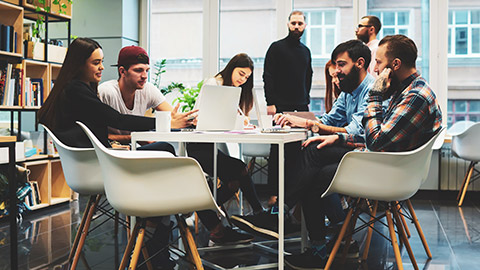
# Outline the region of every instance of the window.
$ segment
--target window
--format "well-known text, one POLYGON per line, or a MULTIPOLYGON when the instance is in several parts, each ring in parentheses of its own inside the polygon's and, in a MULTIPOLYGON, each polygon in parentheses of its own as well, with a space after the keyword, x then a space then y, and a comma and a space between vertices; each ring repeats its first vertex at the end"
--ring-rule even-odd
POLYGON ((154 64, 162 59, 166 59, 166 72, 162 75, 160 83, 162 88, 173 82, 183 83, 186 86, 195 86, 198 82, 202 80, 202 63, 203 5, 203 0, 191 0, 186 3, 181 3, 176 1, 156 0, 152 0, 151 9, 150 44, 150 57, 151 67, 154 75, 154 64))
POLYGON ((480 57, 480 9, 475 10, 449 10, 448 25, 448 52, 449 56, 473 56, 480 57))
POLYGON ((317 116, 320 116, 324 114, 325 112, 325 103, 324 98, 311 98, 310 103, 310 111, 315 112, 313 113, 317 116))
POLYGON ((382 27, 377 37, 380 39, 388 35, 403 34, 401 35, 409 36, 411 35, 410 30, 410 11, 373 11, 368 14, 373 15, 378 17, 382 23, 382 27))
POLYGON ((312 58, 330 58, 330 55, 337 43, 336 40, 336 10, 326 10, 320 11, 305 11, 307 27, 303 36, 301 40, 311 50, 312 58))
POLYGON ((480 100, 448 100, 448 126, 450 126, 456 122, 461 121, 467 120, 477 122, 480 120, 480 100))

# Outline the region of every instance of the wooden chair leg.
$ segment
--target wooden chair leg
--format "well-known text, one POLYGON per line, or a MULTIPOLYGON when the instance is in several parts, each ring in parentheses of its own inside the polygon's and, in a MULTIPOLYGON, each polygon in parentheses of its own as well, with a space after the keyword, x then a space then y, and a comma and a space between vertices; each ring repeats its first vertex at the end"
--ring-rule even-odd
POLYGON ((143 245, 143 241, 145 234, 145 223, 142 219, 142 224, 137 236, 136 242, 130 262, 129 269, 130 270, 135 270, 137 265, 140 253, 143 245))
POLYGON ((404 228, 402 228, 404 223, 402 222, 399 214, 398 211, 397 205, 395 205, 392 209, 392 210, 396 225, 397 225, 397 229, 399 236, 403 241, 403 243, 408 253, 410 259, 415 270, 419 269, 414 255, 411 247, 408 240, 406 232, 404 228))
POLYGON ((143 245, 141 251, 142 249, 142 254, 145 261, 146 261, 147 269, 149 270, 153 270, 153 266, 151 261, 147 259, 151 258, 150 257, 150 256, 147 249, 145 245, 143 245))
POLYGON ((94 203, 90 206, 90 208, 85 224, 81 233, 81 234, 72 264, 70 269, 72 270, 76 269, 80 255, 81 252, 89 229, 91 220, 97 206, 102 196, 103 195, 96 195, 96 199, 94 203))
POLYGON ((378 201, 374 201, 374 205, 373 210, 371 213, 371 217, 370 220, 371 224, 369 226, 367 236, 365 241, 365 245, 362 257, 362 261, 366 261, 367 259, 372 237, 374 224, 373 221, 375 218, 378 206, 378 201))
POLYGON ((76 235, 72 246, 71 249, 68 259, 69 263, 72 260, 75 254, 80 238, 82 232, 87 219, 88 213, 89 215, 90 208, 93 203, 95 199, 95 195, 91 195, 89 199, 83 215, 81 221, 80 225, 78 226, 76 235))
POLYGON ((126 216, 126 224, 127 226, 126 227, 127 237, 128 241, 131 237, 131 227, 130 216, 126 216))
POLYGON ((398 201, 396 202, 397 206, 397 210, 402 222, 402 224, 406 233, 408 239, 409 238, 411 237, 410 229, 409 231, 408 225, 402 212, 401 206, 398 201))
POLYGON ((407 200, 406 203, 415 226, 420 237, 426 253, 428 258, 431 259, 432 257, 432 255, 429 248, 422 229, 419 223, 416 215, 410 200, 407 200))
POLYGON ((359 205, 359 207, 357 207, 350 222, 350 224, 348 228, 348 233, 346 237, 345 238, 345 244, 344 249, 342 253, 342 262, 343 264, 346 260, 346 256, 347 256, 350 245, 355 228, 357 220, 362 211, 361 212, 362 205, 359 205))
MULTIPOLYGON (((334 260, 336 254, 340 246, 342 240, 345 234, 350 222, 351 218, 353 214, 353 208, 350 208, 346 216, 345 220, 338 237, 333 248, 331 252, 328 260, 324 268, 324 270, 329 270, 331 267, 334 260)), ((359 200, 358 198, 357 203, 359 203, 360 199, 359 200)))
POLYGON ((395 256, 397 267, 399 270, 403 270, 403 266, 401 258, 401 254, 399 248, 397 239, 393 224, 392 218, 390 210, 387 209, 386 212, 386 216, 390 234, 392 244, 395 256))
POLYGON ((196 270, 204 270, 203 265, 195 243, 195 241, 183 218, 178 215, 175 215, 178 225, 179 229, 187 254, 192 261, 193 265, 194 266, 196 270))
POLYGON ((194 212, 194 216, 195 220, 194 222, 195 228, 195 235, 198 235, 199 233, 199 218, 197 212, 194 212))
POLYGON ((138 235, 140 228, 140 222, 136 222, 132 233, 128 240, 128 242, 123 255, 121 263, 119 267, 119 270, 125 270, 126 265, 127 267, 128 259, 129 261, 131 251, 132 251, 136 236, 138 235))
POLYGON ((475 163, 473 162, 472 162, 468 172, 468 176, 464 185, 462 189, 462 193, 459 201, 458 204, 459 207, 462 206, 466 192, 468 188, 470 180, 474 170, 475 163))
POLYGON ((465 186, 466 181, 469 173, 470 169, 474 162, 471 162, 469 165, 469 166, 465 175, 461 186, 459 190, 459 192, 456 199, 458 202, 460 199, 460 197, 462 193, 465 186))

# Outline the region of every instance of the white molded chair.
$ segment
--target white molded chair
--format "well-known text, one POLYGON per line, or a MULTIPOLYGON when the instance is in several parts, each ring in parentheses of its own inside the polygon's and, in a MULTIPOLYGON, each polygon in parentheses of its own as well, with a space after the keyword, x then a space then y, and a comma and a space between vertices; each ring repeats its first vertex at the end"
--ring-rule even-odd
MULTIPOLYGON (((409 200, 418 190, 421 184, 428 175, 433 147, 436 139, 442 131, 440 131, 426 143, 415 150, 404 152, 349 152, 342 158, 331 184, 322 196, 323 197, 336 193, 358 198, 357 203, 353 203, 350 208, 334 247, 331 253, 325 269, 330 269, 341 242, 345 235, 347 230, 353 231, 357 218, 362 210, 361 202, 365 201, 371 210, 370 201, 375 201, 372 211, 367 212, 371 215, 365 248, 362 260, 367 258, 374 223, 377 209, 378 201, 388 202, 385 212, 381 217, 386 216, 397 265, 398 269, 403 269, 400 252, 392 219, 392 213, 399 233, 400 239, 404 243, 414 267, 418 268, 407 238, 404 227, 400 217, 397 201, 406 201, 408 208, 421 239, 428 257, 432 257, 419 223, 409 200)), ((351 235, 350 233, 345 242, 350 243, 351 235)), ((345 256, 349 246, 347 246, 344 251, 345 256)))
POLYGON ((71 147, 64 144, 44 125, 41 125, 51 137, 56 147, 60 157, 62 167, 67 185, 74 191, 83 195, 91 195, 88 202, 71 249, 68 261, 71 262, 70 269, 76 269, 80 255, 82 249, 88 232, 93 215, 97 209, 101 197, 104 193, 103 179, 101 173, 97 157, 93 148, 81 148, 71 147))
POLYGON ((145 218, 175 214, 186 250, 189 257, 197 269, 203 269, 202 263, 192 236, 183 219, 179 214, 184 214, 195 211, 210 209, 216 210, 223 215, 212 196, 201 167, 196 160, 186 157, 175 157, 170 152, 156 151, 118 151, 105 148, 85 124, 78 122, 93 144, 100 163, 103 176, 106 196, 111 205, 122 214, 138 217, 132 236, 128 243, 119 269, 125 268, 136 237, 137 238, 130 264, 131 269, 135 269, 144 235, 145 218))
POLYGON ((455 157, 470 161, 470 163, 462 185, 457 196, 458 206, 462 206, 469 183, 475 181, 479 176, 479 171, 475 169, 475 165, 480 161, 480 123, 473 123, 475 124, 468 125, 465 130, 459 133, 452 136, 452 146, 451 144, 452 153, 455 157), (472 177, 476 171, 476 176, 472 177))

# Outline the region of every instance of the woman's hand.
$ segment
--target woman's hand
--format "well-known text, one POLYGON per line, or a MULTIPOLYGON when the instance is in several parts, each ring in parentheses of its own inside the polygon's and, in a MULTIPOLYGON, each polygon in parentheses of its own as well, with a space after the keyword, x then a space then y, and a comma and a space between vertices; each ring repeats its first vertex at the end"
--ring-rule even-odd
POLYGON ((191 112, 179 113, 178 110, 180 104, 177 104, 173 110, 172 109, 171 116, 172 120, 171 121, 171 127, 175 129, 183 128, 196 124, 196 120, 198 109, 190 111, 191 112))
POLYGON ((293 127, 300 127, 307 128, 307 119, 287 114, 276 114, 274 117, 274 122, 278 125, 282 126, 282 127, 287 125, 293 127))
POLYGON ((335 134, 336 135, 326 135, 318 136, 310 138, 304 142, 302 144, 303 147, 307 147, 310 143, 315 142, 321 142, 317 145, 317 149, 320 149, 326 146, 332 145, 336 143, 338 141, 339 137, 339 136, 335 134))

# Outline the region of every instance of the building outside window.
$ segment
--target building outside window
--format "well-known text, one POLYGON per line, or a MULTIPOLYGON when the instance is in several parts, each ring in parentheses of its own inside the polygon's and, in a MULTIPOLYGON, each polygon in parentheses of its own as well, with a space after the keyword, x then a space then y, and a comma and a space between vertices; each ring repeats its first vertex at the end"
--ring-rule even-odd
POLYGON ((304 34, 300 40, 311 50, 312 58, 330 58, 330 55, 337 43, 336 32, 337 19, 336 10, 312 10, 312 11, 305 11, 307 27, 304 34))
POLYGON ((378 39, 382 39, 385 36, 390 35, 401 34, 406 36, 410 36, 413 30, 414 29, 410 30, 410 11, 373 11, 368 14, 373 15, 378 17, 382 23, 382 27, 378 35, 377 34, 378 39))
POLYGON ((449 10, 448 25, 448 53, 449 57, 460 56, 464 57, 467 56, 480 57, 480 9, 472 10, 455 10, 449 10))
POLYGON ((450 126, 456 122, 461 121, 467 121, 480 122, 480 100, 448 100, 448 126, 450 126))

